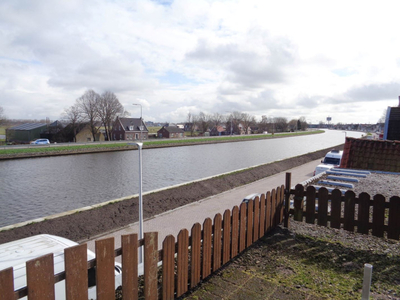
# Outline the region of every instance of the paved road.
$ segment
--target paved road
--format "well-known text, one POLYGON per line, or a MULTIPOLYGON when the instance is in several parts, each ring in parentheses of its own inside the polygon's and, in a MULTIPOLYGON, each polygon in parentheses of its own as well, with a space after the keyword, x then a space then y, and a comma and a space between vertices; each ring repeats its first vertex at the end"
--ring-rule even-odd
MULTIPOLYGON (((242 199, 246 196, 252 193, 264 193, 285 184, 285 171, 247 185, 236 188, 231 190, 181 207, 150 218, 144 221, 144 232, 159 231, 159 250, 161 247, 162 242, 167 235, 172 234, 176 237, 180 230, 184 228, 190 230, 194 223, 199 222, 201 225, 207 217, 214 218, 215 214, 219 213, 223 214, 226 209, 231 209, 236 205, 240 205, 242 199)), ((136 222, 122 229, 99 236, 87 241, 88 248, 93 251, 95 250, 95 240, 113 236, 115 237, 115 248, 121 247, 120 236, 124 234, 139 233, 139 224, 136 222)), ((320 163, 320 159, 286 171, 292 173, 292 186, 304 181, 312 177, 315 167, 320 163)))

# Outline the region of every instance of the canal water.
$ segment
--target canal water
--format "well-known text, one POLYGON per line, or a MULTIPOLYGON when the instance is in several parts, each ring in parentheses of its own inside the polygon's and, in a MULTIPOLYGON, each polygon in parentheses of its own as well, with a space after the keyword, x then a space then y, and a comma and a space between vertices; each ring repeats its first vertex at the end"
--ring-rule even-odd
MULTIPOLYGON (((0 227, 78 208, 138 193, 138 151, 119 151, 103 153, 3 161, 0 162, 0 227)), ((328 131, 322 134, 264 140, 153 149, 143 149, 143 188, 144 192, 179 184, 240 169, 267 163, 335 146, 344 143, 345 135, 344 131, 328 131)), ((348 136, 360 137, 361 133, 347 132, 348 136)))

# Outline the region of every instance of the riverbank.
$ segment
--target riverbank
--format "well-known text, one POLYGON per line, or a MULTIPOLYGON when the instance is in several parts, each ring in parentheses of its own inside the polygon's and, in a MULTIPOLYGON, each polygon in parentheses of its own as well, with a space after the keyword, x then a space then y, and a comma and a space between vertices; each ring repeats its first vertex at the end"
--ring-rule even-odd
MULTIPOLYGON (((208 197, 258 180, 323 157, 332 147, 329 148, 283 160, 215 177, 209 179, 188 184, 152 193, 144 194, 143 199, 144 206, 143 209, 145 219, 173 209, 208 197)), ((75 211, 67 215, 55 218, 46 218, 43 221, 7 230, 0 231, 0 244, 14 240, 37 234, 45 233, 52 234, 68 238, 75 241, 87 239, 96 235, 123 227, 131 223, 138 221, 138 198, 135 197, 101 206, 91 210, 75 211)), ((342 149, 343 145, 336 147, 342 149)))
MULTIPOLYGON (((117 143, 111 142, 97 142, 83 145, 67 144, 36 146, 28 146, 25 148, 6 148, 0 149, 0 161, 5 160, 29 158, 45 157, 71 155, 95 153, 119 151, 136 150, 137 146, 132 143, 126 142, 121 142, 117 143)), ((143 149, 149 149, 167 147, 172 147, 191 146, 207 144, 226 143, 280 138, 323 133, 323 130, 315 130, 313 131, 299 132, 262 135, 249 135, 233 136, 211 137, 176 139, 149 140, 143 141, 143 149)))

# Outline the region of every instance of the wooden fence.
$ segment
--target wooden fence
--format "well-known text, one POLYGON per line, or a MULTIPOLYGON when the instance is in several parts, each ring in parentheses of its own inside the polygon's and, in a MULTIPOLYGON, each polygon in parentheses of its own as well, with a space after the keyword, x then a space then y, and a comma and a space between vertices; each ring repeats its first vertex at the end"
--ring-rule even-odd
MULTIPOLYGON (((334 228, 342 228, 348 231, 364 234, 371 234, 378 237, 384 237, 386 232, 387 238, 399 240, 400 230, 400 196, 394 196, 387 200, 380 193, 372 197, 366 193, 360 193, 357 198, 353 191, 347 191, 343 196, 340 190, 334 189, 330 194, 326 188, 321 188, 317 191, 313 186, 308 186, 305 190, 303 185, 297 184, 294 190, 287 191, 285 197, 287 200, 292 194, 294 197, 294 209, 289 211, 294 214, 294 220, 334 228), (318 204, 318 210, 316 210, 316 204, 318 204)), ((290 186, 290 175, 287 174, 286 186, 290 186)))
POLYGON ((179 233, 175 242, 175 236, 169 235, 164 239, 161 250, 158 250, 158 232, 144 233, 144 240, 138 240, 137 234, 121 236, 121 248, 114 250, 114 237, 95 241, 96 260, 87 262, 87 245, 83 244, 64 250, 65 262, 65 271, 54 276, 53 261, 53 255, 49 254, 32 260, 26 263, 27 273, 27 287, 14 292, 13 275, 13 268, 0 271, 0 300, 16 299, 28 295, 29 300, 54 299, 54 284, 59 281, 66 280, 66 300, 88 299, 88 270, 96 265, 96 272, 97 300, 104 300, 115 299, 114 272, 114 265, 115 257, 122 255, 122 292, 124 300, 137 299, 142 296, 146 299, 173 299, 180 296, 192 288, 251 245, 261 237, 278 225, 283 219, 283 207, 285 192, 283 185, 253 200, 235 207, 231 210, 226 210, 223 215, 219 214, 215 215, 214 219, 207 218, 202 225, 198 223, 194 224, 190 232, 186 229, 182 229, 179 233), (144 288, 139 284, 138 275, 138 247, 144 245, 144 288), (162 260, 161 272, 156 264, 162 260))

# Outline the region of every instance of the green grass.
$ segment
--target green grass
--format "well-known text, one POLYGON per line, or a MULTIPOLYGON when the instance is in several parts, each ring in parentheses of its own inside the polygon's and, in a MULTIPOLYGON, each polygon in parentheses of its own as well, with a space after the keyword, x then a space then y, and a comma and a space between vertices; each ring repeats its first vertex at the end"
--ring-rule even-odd
POLYGON ((5 132, 7 127, 3 126, 0 126, 0 135, 4 135, 7 133, 5 132))
MULTIPOLYGON (((154 146, 187 145, 197 143, 202 143, 236 141, 241 141, 261 139, 270 139, 272 138, 304 135, 320 133, 324 131, 312 131, 310 132, 283 133, 272 135, 252 135, 232 136, 220 137, 216 138, 208 137, 192 139, 184 139, 180 140, 176 139, 148 140, 143 142, 144 148, 154 146)), ((126 147, 129 143, 106 143, 101 144, 85 145, 73 145, 52 147, 34 146, 22 149, 15 148, 11 148, 0 149, 0 155, 8 155, 24 153, 47 153, 63 151, 67 152, 93 149, 95 152, 97 149, 108 148, 113 148, 117 149, 126 147)))

